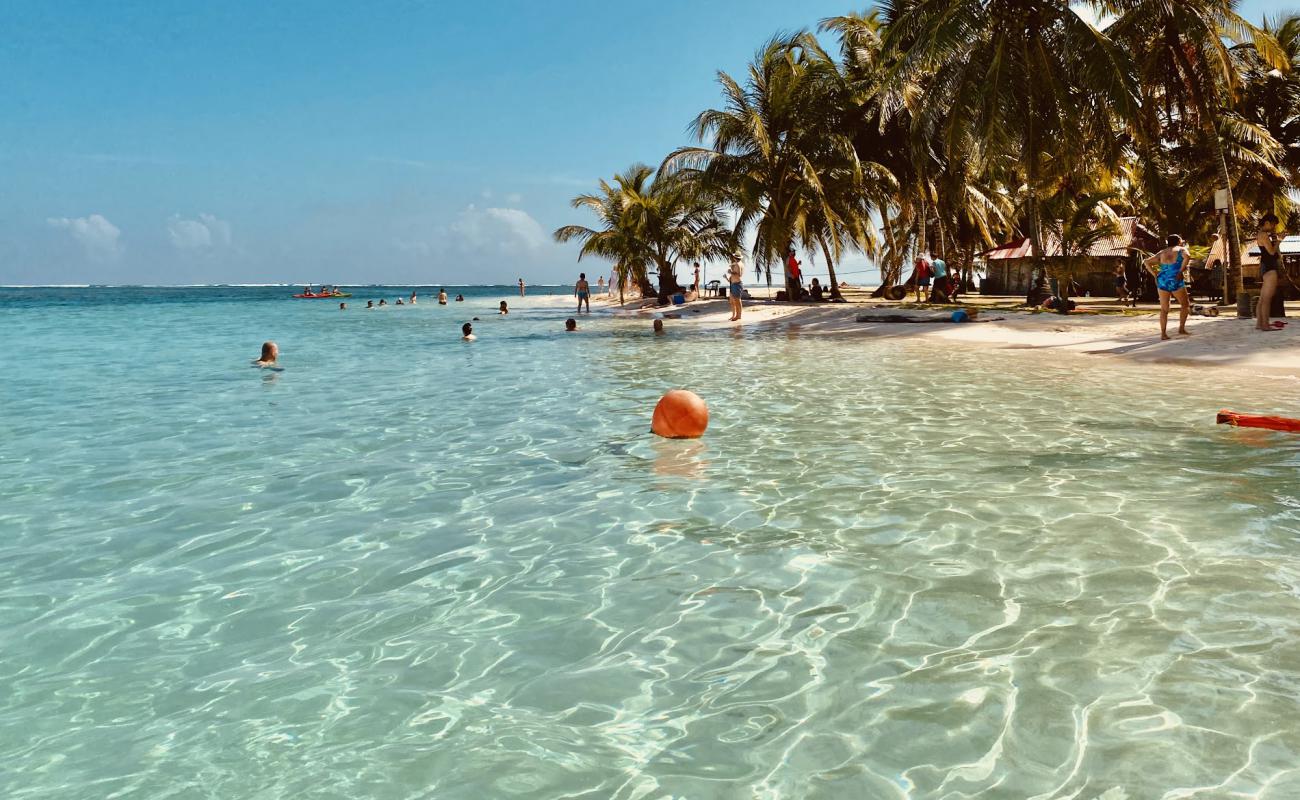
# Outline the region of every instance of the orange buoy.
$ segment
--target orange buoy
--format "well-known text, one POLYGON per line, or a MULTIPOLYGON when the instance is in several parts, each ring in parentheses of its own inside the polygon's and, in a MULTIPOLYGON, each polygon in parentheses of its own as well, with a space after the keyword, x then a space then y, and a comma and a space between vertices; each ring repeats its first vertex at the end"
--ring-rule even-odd
POLYGON ((668 392, 661 398, 654 409, 651 428, 653 433, 666 438, 697 438, 703 434, 708 424, 709 415, 707 405, 699 396, 687 390, 676 389, 668 392))
POLYGON ((1223 410, 1217 413, 1216 424, 1227 424, 1237 427, 1246 427, 1267 429, 1278 431, 1300 433, 1300 419, 1295 419, 1273 416, 1241 414, 1227 410, 1223 410))

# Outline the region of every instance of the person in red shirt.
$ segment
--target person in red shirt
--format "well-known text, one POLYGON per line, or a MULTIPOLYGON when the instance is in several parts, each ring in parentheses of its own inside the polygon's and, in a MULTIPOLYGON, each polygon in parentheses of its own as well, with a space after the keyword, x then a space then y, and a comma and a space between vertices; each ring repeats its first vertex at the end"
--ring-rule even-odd
POLYGON ((924 302, 924 295, 928 295, 929 289, 931 283, 932 269, 929 261, 922 257, 917 257, 914 263, 914 277, 916 282, 917 298, 917 302, 924 302))
POLYGON ((786 260, 787 276, 787 290, 788 296, 791 301, 801 300, 802 290, 800 263, 796 257, 794 247, 789 247, 786 260))

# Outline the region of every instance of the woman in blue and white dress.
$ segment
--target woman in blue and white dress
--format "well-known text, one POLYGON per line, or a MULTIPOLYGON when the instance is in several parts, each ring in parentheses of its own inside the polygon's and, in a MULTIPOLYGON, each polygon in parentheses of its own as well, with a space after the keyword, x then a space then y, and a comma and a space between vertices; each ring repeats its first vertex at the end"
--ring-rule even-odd
POLYGON ((1175 234, 1167 237, 1167 246, 1143 261, 1147 267, 1158 266, 1156 281, 1160 302, 1160 325, 1162 341, 1172 338, 1167 334, 1167 322, 1171 298, 1177 298, 1180 304, 1180 320, 1178 334, 1183 335, 1190 335, 1186 329, 1186 323, 1190 314, 1190 304, 1184 272, 1190 255, 1180 236, 1175 234))

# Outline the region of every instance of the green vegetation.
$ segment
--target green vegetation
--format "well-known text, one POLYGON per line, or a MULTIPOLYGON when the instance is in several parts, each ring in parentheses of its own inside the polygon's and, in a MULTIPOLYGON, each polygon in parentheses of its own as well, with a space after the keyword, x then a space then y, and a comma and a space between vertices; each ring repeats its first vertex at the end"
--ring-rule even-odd
POLYGON ((1293 231, 1300 218, 1295 192, 1300 183, 1300 15, 1281 16, 1253 25, 1236 14, 1236 0, 1095 0, 1076 4, 1106 15, 1101 30, 1087 23, 1066 0, 885 0, 868 12, 823 20, 817 31, 837 45, 829 48, 810 30, 777 37, 760 47, 741 79, 719 72, 722 103, 699 114, 691 128, 699 144, 677 148, 655 169, 638 165, 573 204, 596 211, 600 229, 567 226, 555 232, 558 240, 583 239, 583 252, 613 260, 616 272, 661 295, 677 286, 672 269, 680 258, 715 257, 751 239, 753 265, 768 281, 789 246, 824 261, 835 284, 835 267, 851 249, 866 253, 880 265, 885 286, 903 281, 915 253, 940 252, 957 272, 967 276, 978 253, 1011 237, 1026 236, 1037 259, 1046 234, 1063 245, 1064 270, 1094 242, 1114 234, 1117 215, 1137 215, 1159 230, 1200 242, 1215 230, 1214 189, 1229 187, 1235 213, 1228 215, 1229 260, 1239 265, 1240 232, 1267 210, 1278 213, 1293 231), (651 268, 660 272, 657 291, 647 279, 651 268))

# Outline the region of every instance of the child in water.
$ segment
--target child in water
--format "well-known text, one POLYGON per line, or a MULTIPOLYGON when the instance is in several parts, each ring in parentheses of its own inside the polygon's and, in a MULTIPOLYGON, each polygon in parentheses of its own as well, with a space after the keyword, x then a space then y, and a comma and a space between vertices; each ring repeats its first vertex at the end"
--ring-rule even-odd
POLYGON ((278 347, 274 341, 267 341, 262 345, 260 358, 252 362, 252 365, 261 368, 272 368, 277 365, 278 353, 278 347))

